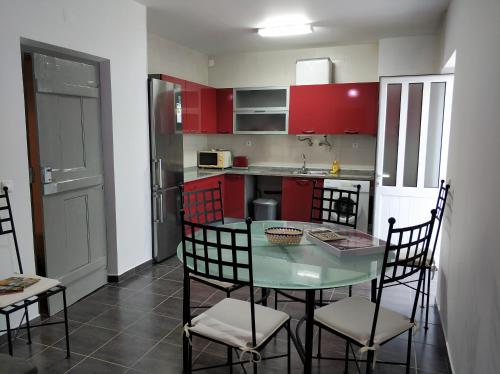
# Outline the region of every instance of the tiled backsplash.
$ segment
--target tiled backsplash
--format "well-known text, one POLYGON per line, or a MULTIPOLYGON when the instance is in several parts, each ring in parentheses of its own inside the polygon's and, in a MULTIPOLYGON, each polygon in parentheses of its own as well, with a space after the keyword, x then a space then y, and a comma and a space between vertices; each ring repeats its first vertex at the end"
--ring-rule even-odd
POLYGON ((307 141, 300 142, 295 135, 185 135, 184 140, 184 166, 196 166, 196 151, 210 148, 227 149, 233 152, 233 156, 240 155, 248 156, 251 165, 293 166, 302 165, 302 152, 306 155, 308 167, 329 168, 334 159, 338 159, 342 168, 353 169, 373 170, 375 162, 376 138, 368 135, 329 135, 328 140, 333 146, 331 151, 327 146, 319 146, 318 144, 324 137, 317 135, 312 136, 313 145, 309 146, 307 141))

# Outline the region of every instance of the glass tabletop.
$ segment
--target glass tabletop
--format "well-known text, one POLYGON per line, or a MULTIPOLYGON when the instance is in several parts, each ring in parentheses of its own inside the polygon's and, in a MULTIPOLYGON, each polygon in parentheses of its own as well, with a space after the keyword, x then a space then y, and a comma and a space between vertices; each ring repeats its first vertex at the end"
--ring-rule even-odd
MULTIPOLYGON (((254 285, 258 287, 295 290, 334 288, 362 283, 372 280, 381 274, 384 253, 365 255, 351 255, 337 256, 329 250, 310 242, 304 234, 299 244, 293 245, 274 244, 269 242, 264 232, 269 227, 292 227, 304 230, 326 226, 318 224, 290 221, 254 221, 251 227, 253 273, 254 285)), ((224 227, 245 229, 247 225, 243 222, 224 224, 224 227)), ((182 242, 177 247, 178 258, 182 260, 182 242)))

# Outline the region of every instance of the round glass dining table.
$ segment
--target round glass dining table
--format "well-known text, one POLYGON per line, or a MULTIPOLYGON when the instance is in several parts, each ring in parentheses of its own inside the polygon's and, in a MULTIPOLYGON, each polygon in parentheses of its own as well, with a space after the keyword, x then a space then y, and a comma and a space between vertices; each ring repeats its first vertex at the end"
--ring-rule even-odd
MULTIPOLYGON (((264 290, 272 289, 287 290, 304 290, 306 294, 306 328, 305 347, 296 347, 304 363, 304 373, 311 373, 313 328, 314 309, 316 304, 315 295, 316 290, 336 288, 364 283, 372 281, 372 300, 376 289, 376 279, 381 274, 384 253, 361 255, 355 255, 351 254, 339 256, 329 250, 309 241, 305 233, 299 244, 290 245, 276 244, 269 242, 265 234, 265 229, 273 227, 291 227, 306 230, 316 228, 324 228, 326 225, 292 221, 254 221, 251 225, 253 279, 255 287, 260 287, 264 290)), ((223 224, 223 228, 246 229, 246 222, 223 224)), ((178 258, 182 261, 182 242, 177 249, 178 258)), ((338 226, 339 229, 346 230, 346 226, 338 226)), ((328 227, 335 229, 335 224, 328 227)), ((298 339, 293 339, 296 344, 298 339)))

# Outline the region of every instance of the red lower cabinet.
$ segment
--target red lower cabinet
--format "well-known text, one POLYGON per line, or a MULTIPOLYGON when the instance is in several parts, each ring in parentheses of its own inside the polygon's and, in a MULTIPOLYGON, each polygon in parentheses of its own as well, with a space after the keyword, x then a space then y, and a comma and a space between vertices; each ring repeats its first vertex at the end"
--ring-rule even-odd
POLYGON ((230 174, 226 174, 224 180, 224 214, 226 217, 239 218, 245 218, 245 175, 230 174))
MULTIPOLYGON (((282 182, 281 218, 284 220, 301 221, 308 222, 310 221, 313 185, 315 179, 288 177, 283 177, 282 182)), ((316 179, 317 187, 323 187, 323 179, 316 179)))

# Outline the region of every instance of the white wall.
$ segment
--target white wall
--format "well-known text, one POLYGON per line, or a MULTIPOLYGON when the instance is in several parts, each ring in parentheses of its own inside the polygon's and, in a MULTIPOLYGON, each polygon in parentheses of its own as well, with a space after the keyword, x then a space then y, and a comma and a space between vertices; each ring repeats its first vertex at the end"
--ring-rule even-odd
MULTIPOLYGON (((110 274, 120 274, 151 258, 150 204, 147 99, 146 91, 147 51, 146 8, 130 0, 89 1, 65 0, 21 0, 17 1, 2 1, 0 16, 0 83, 0 176, 0 180, 12 180, 14 184, 12 201, 25 272, 35 272, 34 259, 28 168, 20 46, 20 38, 22 37, 89 54, 110 60, 110 67, 112 102, 112 129, 107 129, 112 136, 112 142, 103 144, 104 148, 113 147, 113 170, 115 179, 116 229, 117 252, 111 258, 108 270, 110 274)), ((4 240, 0 242, 0 277, 15 270, 12 259, 6 257, 7 250, 11 250, 11 243, 4 240)))
POLYGON ((378 81, 377 69, 378 59, 378 44, 366 44, 362 45, 352 45, 271 51, 240 53, 216 56, 214 67, 209 68, 209 82, 212 87, 237 87, 281 85, 293 85, 295 81, 295 62, 300 59, 324 57, 330 57, 335 65, 335 82, 355 82, 378 81))
POLYGON ((313 136, 313 146, 308 146, 307 142, 300 142, 295 135, 209 135, 208 139, 208 148, 220 148, 232 150, 233 155, 244 155, 248 157, 250 164, 264 166, 284 166, 293 167, 302 165, 302 153, 306 154, 308 167, 325 168, 330 168, 332 163, 335 159, 340 162, 341 168, 352 169, 373 170, 376 145, 376 137, 366 135, 348 135, 328 136, 328 140, 333 146, 332 151, 325 146, 320 147, 318 143, 323 140, 323 136, 313 136), (247 142, 251 143, 250 147, 247 142))
POLYGON ((438 290, 440 312, 449 348, 450 357, 455 374, 484 373, 499 373, 500 357, 497 352, 500 344, 500 267, 499 227, 500 202, 498 198, 500 187, 499 161, 500 153, 500 76, 498 72, 500 57, 500 2, 496 0, 453 0, 449 8, 444 29, 442 65, 446 62, 456 48, 455 84, 452 114, 448 174, 451 185, 450 200, 447 209, 442 235, 441 263, 438 290))
POLYGON ((407 75, 430 74, 439 72, 438 68, 439 64, 439 37, 435 35, 426 35, 422 36, 387 38, 379 40, 378 75, 383 76, 407 75))

